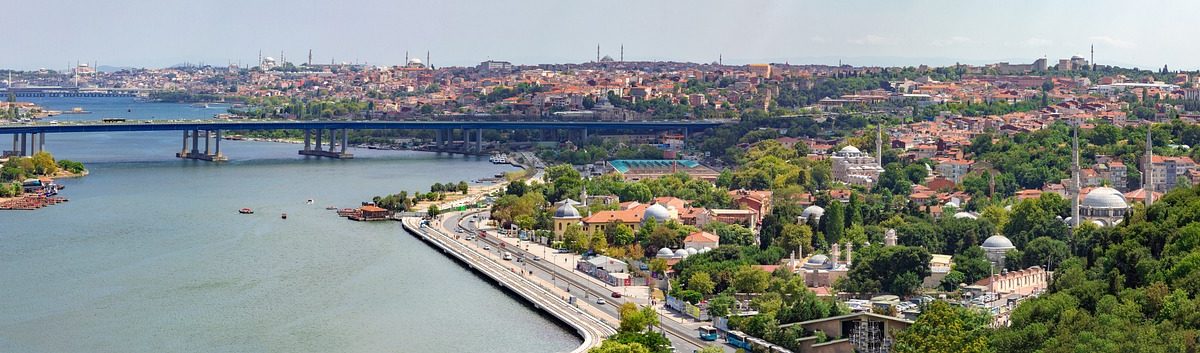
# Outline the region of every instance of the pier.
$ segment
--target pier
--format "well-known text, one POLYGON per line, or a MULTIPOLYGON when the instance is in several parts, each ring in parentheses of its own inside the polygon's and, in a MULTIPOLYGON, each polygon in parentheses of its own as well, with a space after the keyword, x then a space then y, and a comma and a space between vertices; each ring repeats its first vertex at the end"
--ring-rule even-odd
POLYGON ((404 217, 402 221, 403 226, 409 233, 422 239, 483 275, 497 281, 499 285, 530 301, 536 306, 576 329, 583 339, 583 343, 571 353, 583 353, 600 345, 603 339, 617 332, 613 328, 599 319, 574 306, 520 274, 512 272, 496 261, 454 240, 449 236, 431 227, 425 226, 422 219, 414 217, 404 217))

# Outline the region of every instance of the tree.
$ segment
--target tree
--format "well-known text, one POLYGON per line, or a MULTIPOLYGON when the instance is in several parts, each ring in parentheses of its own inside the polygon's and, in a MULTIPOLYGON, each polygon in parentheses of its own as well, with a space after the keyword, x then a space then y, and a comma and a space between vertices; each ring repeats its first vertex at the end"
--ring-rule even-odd
POLYGON ((964 276, 960 283, 973 283, 989 276, 993 273, 991 263, 986 257, 985 251, 980 246, 973 246, 958 254, 953 257, 954 266, 952 270, 960 273, 964 276))
POLYGON ((708 273, 704 272, 694 272, 687 282, 687 287, 700 293, 706 295, 712 294, 712 293, 715 288, 715 284, 708 273))
POLYGON ((732 283, 735 290, 741 293, 762 293, 767 289, 770 279, 770 273, 747 266, 739 268, 734 274, 732 283))
POLYGON ((713 345, 709 345, 695 352, 698 353, 722 353, 725 351, 719 346, 713 345))
POLYGON ((822 229, 827 243, 837 243, 840 241, 845 229, 844 209, 840 201, 833 200, 827 207, 824 214, 821 218, 822 229))
POLYGON ((980 320, 972 318, 972 314, 961 308, 955 308, 943 301, 933 301, 913 324, 897 335, 894 348, 896 352, 905 353, 982 353, 991 352, 983 326, 978 324, 980 320))
POLYGON ((430 217, 435 217, 439 215, 440 211, 437 205, 433 204, 428 207, 427 211, 427 215, 430 217))
POLYGON ((804 224, 798 224, 788 223, 784 225, 778 237, 772 240, 772 245, 780 247, 789 252, 801 250, 805 253, 811 253, 813 250, 813 234, 810 228, 804 224))
POLYGON ((51 175, 57 172, 58 167, 53 157, 49 152, 42 151, 37 153, 32 156, 33 167, 33 172, 39 175, 51 175))
POLYGON ((1020 261, 1022 267, 1041 266, 1051 270, 1070 255, 1070 251, 1068 245, 1062 241, 1043 236, 1031 240, 1022 251, 1020 261))
POLYGON ((601 344, 601 346, 590 349, 588 353, 652 353, 649 349, 639 343, 634 342, 630 343, 623 343, 613 340, 604 340, 601 344))

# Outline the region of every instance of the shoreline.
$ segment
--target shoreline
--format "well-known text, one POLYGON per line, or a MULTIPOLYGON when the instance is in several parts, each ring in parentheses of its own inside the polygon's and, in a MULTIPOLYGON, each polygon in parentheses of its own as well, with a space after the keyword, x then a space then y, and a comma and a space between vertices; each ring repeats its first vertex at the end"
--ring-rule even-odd
POLYGON ((433 228, 423 227, 419 223, 421 219, 414 217, 404 217, 401 222, 406 232, 425 241, 430 246, 440 249, 458 263, 465 265, 472 271, 497 281, 498 285, 517 295, 523 297, 537 308, 557 318, 560 322, 576 329, 577 333, 583 340, 580 346, 570 352, 575 353, 583 353, 600 345, 604 339, 615 331, 600 320, 575 307, 555 294, 521 275, 506 269, 493 259, 489 259, 457 242, 433 228), (578 314, 584 316, 576 316, 572 313, 578 314))

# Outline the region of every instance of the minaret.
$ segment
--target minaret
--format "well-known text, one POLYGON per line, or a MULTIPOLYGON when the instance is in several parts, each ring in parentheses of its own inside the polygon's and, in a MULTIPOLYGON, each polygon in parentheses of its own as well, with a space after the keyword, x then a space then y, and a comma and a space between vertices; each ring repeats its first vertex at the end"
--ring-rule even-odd
POLYGON ((597 44, 596 57, 596 62, 599 63, 600 61, 600 46, 601 45, 597 44))
POLYGON ((408 66, 407 65, 410 59, 409 58, 409 53, 406 49, 405 56, 404 65, 408 66))
POLYGON ((620 47, 620 51, 619 58, 620 62, 623 62, 623 44, 622 43, 620 47))
POLYGON ((1154 185, 1153 178, 1153 162, 1152 139, 1152 124, 1147 124, 1145 159, 1143 166, 1143 189, 1145 192, 1145 205, 1147 208, 1151 206, 1153 202, 1154 185))
POLYGON ((427 51, 427 55, 425 64, 426 68, 432 68, 430 60, 430 53, 431 52, 427 51))
POLYGON ((1071 205, 1072 209, 1071 228, 1077 228, 1080 223, 1080 207, 1079 203, 1080 197, 1080 187, 1081 183, 1080 174, 1081 174, 1079 158, 1079 141, 1078 137, 1079 121, 1075 119, 1075 125, 1073 134, 1072 151, 1072 165, 1071 169, 1072 175, 1071 186, 1071 205))
POLYGON ((311 48, 308 52, 308 58, 306 66, 311 66, 312 64, 312 51, 311 48))
POLYGON ((1095 71, 1096 63, 1095 65, 1094 54, 1094 44, 1092 44, 1090 48, 1091 70, 1094 71, 1095 71))

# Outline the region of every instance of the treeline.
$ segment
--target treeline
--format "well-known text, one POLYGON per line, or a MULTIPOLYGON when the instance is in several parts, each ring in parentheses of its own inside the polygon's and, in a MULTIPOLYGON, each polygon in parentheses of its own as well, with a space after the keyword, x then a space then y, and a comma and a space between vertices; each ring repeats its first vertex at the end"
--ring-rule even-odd
POLYGON ((464 180, 459 182, 437 183, 432 184, 428 193, 423 193, 419 192, 413 193, 411 197, 407 191, 402 191, 396 194, 392 194, 372 197, 372 201, 376 206, 393 211, 409 211, 417 203, 424 201, 437 201, 445 199, 446 193, 459 192, 465 195, 468 192, 469 186, 464 180))

